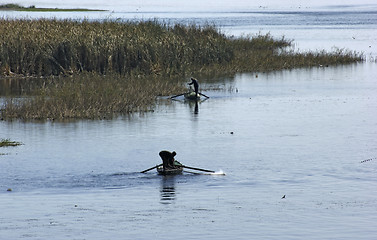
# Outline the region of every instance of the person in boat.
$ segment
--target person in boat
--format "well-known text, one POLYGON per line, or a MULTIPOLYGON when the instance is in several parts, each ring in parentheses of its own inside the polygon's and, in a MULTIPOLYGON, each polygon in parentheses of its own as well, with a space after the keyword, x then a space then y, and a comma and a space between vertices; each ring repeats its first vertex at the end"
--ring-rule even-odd
POLYGON ((187 85, 193 85, 194 87, 194 89, 197 96, 198 94, 198 90, 199 86, 197 80, 195 78, 191 78, 191 80, 192 82, 187 85))
POLYGON ((175 151, 171 152, 163 150, 165 151, 159 151, 159 156, 160 156, 163 162, 163 168, 166 169, 171 168, 175 168, 174 163, 175 159, 173 158, 176 156, 176 152, 175 151))

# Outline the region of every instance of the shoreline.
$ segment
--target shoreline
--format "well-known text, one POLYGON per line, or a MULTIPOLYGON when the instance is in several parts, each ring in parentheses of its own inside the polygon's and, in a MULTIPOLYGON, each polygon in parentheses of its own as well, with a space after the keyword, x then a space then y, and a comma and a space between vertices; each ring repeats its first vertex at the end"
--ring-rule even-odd
POLYGON ((4 5, 0 5, 0 11, 11 11, 30 12, 95 12, 108 11, 106 10, 96 9, 76 8, 69 9, 61 8, 43 8, 35 7, 35 5, 30 6, 28 7, 24 7, 20 5, 16 4, 2 4, 4 5))

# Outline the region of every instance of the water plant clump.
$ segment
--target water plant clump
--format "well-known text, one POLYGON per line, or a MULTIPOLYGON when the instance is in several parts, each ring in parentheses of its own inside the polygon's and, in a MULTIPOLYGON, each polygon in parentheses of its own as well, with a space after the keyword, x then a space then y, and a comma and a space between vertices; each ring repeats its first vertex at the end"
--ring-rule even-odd
POLYGON ((35 119, 44 120, 85 118, 86 119, 96 119, 111 118, 119 114, 125 114, 129 113, 151 111, 156 101, 156 96, 168 95, 173 92, 182 91, 182 85, 173 83, 172 80, 164 80, 157 77, 145 79, 141 79, 133 77, 126 77, 115 74, 104 76, 93 73, 85 73, 71 78, 61 77, 47 78, 41 88, 36 90, 32 93, 32 97, 22 98, 7 98, 0 113, 1 117, 5 119, 35 119))
POLYGON ((22 145, 22 143, 16 141, 12 141, 9 139, 1 139, 0 142, 0 147, 4 147, 17 146, 22 145))

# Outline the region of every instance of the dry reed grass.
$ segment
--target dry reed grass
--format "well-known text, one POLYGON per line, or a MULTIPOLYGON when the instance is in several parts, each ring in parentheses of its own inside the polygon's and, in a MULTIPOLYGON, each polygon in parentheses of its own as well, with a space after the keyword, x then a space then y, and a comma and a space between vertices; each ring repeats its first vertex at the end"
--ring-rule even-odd
POLYGON ((73 73, 73 72, 92 71, 104 74, 111 72, 116 72, 120 74, 160 74, 167 75, 180 73, 209 64, 232 60, 232 50, 227 39, 223 36, 213 27, 184 26, 180 25, 170 26, 151 21, 141 22, 116 22, 112 21, 98 22, 63 20, 9 20, 1 19, 0 24, 0 66, 5 74, 10 73, 28 75, 46 76, 73 73))
POLYGON ((103 74, 114 72, 124 75, 162 75, 169 76, 199 71, 215 70, 219 67, 225 71, 250 71, 273 70, 285 68, 354 62, 363 60, 359 54, 341 52, 329 53, 322 52, 301 54, 283 51, 284 47, 290 46, 291 41, 283 38, 279 40, 273 39, 269 34, 233 39, 225 36, 213 26, 202 27, 193 25, 189 26, 161 24, 156 21, 134 22, 122 22, 110 21, 98 22, 63 20, 12 20, 0 19, 0 74, 6 75, 19 74, 26 76, 35 76, 66 75, 78 72, 88 71, 103 74))
POLYGON ((145 79, 129 78, 125 81, 124 77, 114 74, 110 76, 102 76, 92 73, 86 73, 70 78, 63 77, 46 79, 45 84, 38 90, 34 92, 32 97, 20 98, 9 98, 5 100, 4 108, 0 112, 1 118, 6 119, 68 119, 78 118, 95 119, 111 118, 119 114, 123 114, 135 112, 152 111, 155 103, 156 96, 168 95, 174 92, 182 91, 182 85, 159 79, 157 77, 145 79))

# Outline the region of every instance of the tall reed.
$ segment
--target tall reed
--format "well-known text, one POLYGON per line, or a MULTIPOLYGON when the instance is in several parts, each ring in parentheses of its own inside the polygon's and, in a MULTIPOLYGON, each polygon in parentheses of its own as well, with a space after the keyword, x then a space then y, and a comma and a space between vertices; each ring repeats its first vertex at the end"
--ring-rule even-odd
POLYGON ((7 75, 15 74, 44 76, 66 74, 85 71, 103 74, 114 72, 124 75, 162 75, 169 76, 188 73, 220 66, 225 70, 234 71, 254 71, 302 66, 311 66, 319 63, 326 64, 334 64, 361 60, 359 55, 317 53, 319 54, 306 54, 288 53, 281 50, 291 44, 291 40, 281 39, 273 39, 269 34, 243 38, 228 38, 213 26, 199 26, 193 25, 187 26, 178 24, 174 25, 165 24, 154 21, 126 22, 109 21, 99 22, 64 20, 16 20, 0 19, 0 73, 7 75))
POLYGON ((114 72, 122 74, 140 73, 145 74, 174 74, 184 72, 193 67, 200 67, 207 64, 218 63, 231 60, 232 56, 232 50, 227 39, 223 36, 213 27, 184 26, 180 25, 170 26, 151 21, 141 22, 128 22, 124 23, 112 21, 98 22, 63 20, 9 20, 1 19, 0 24, 0 66, 6 71, 17 74, 46 76, 73 73, 71 72, 93 71, 103 74, 114 72))

